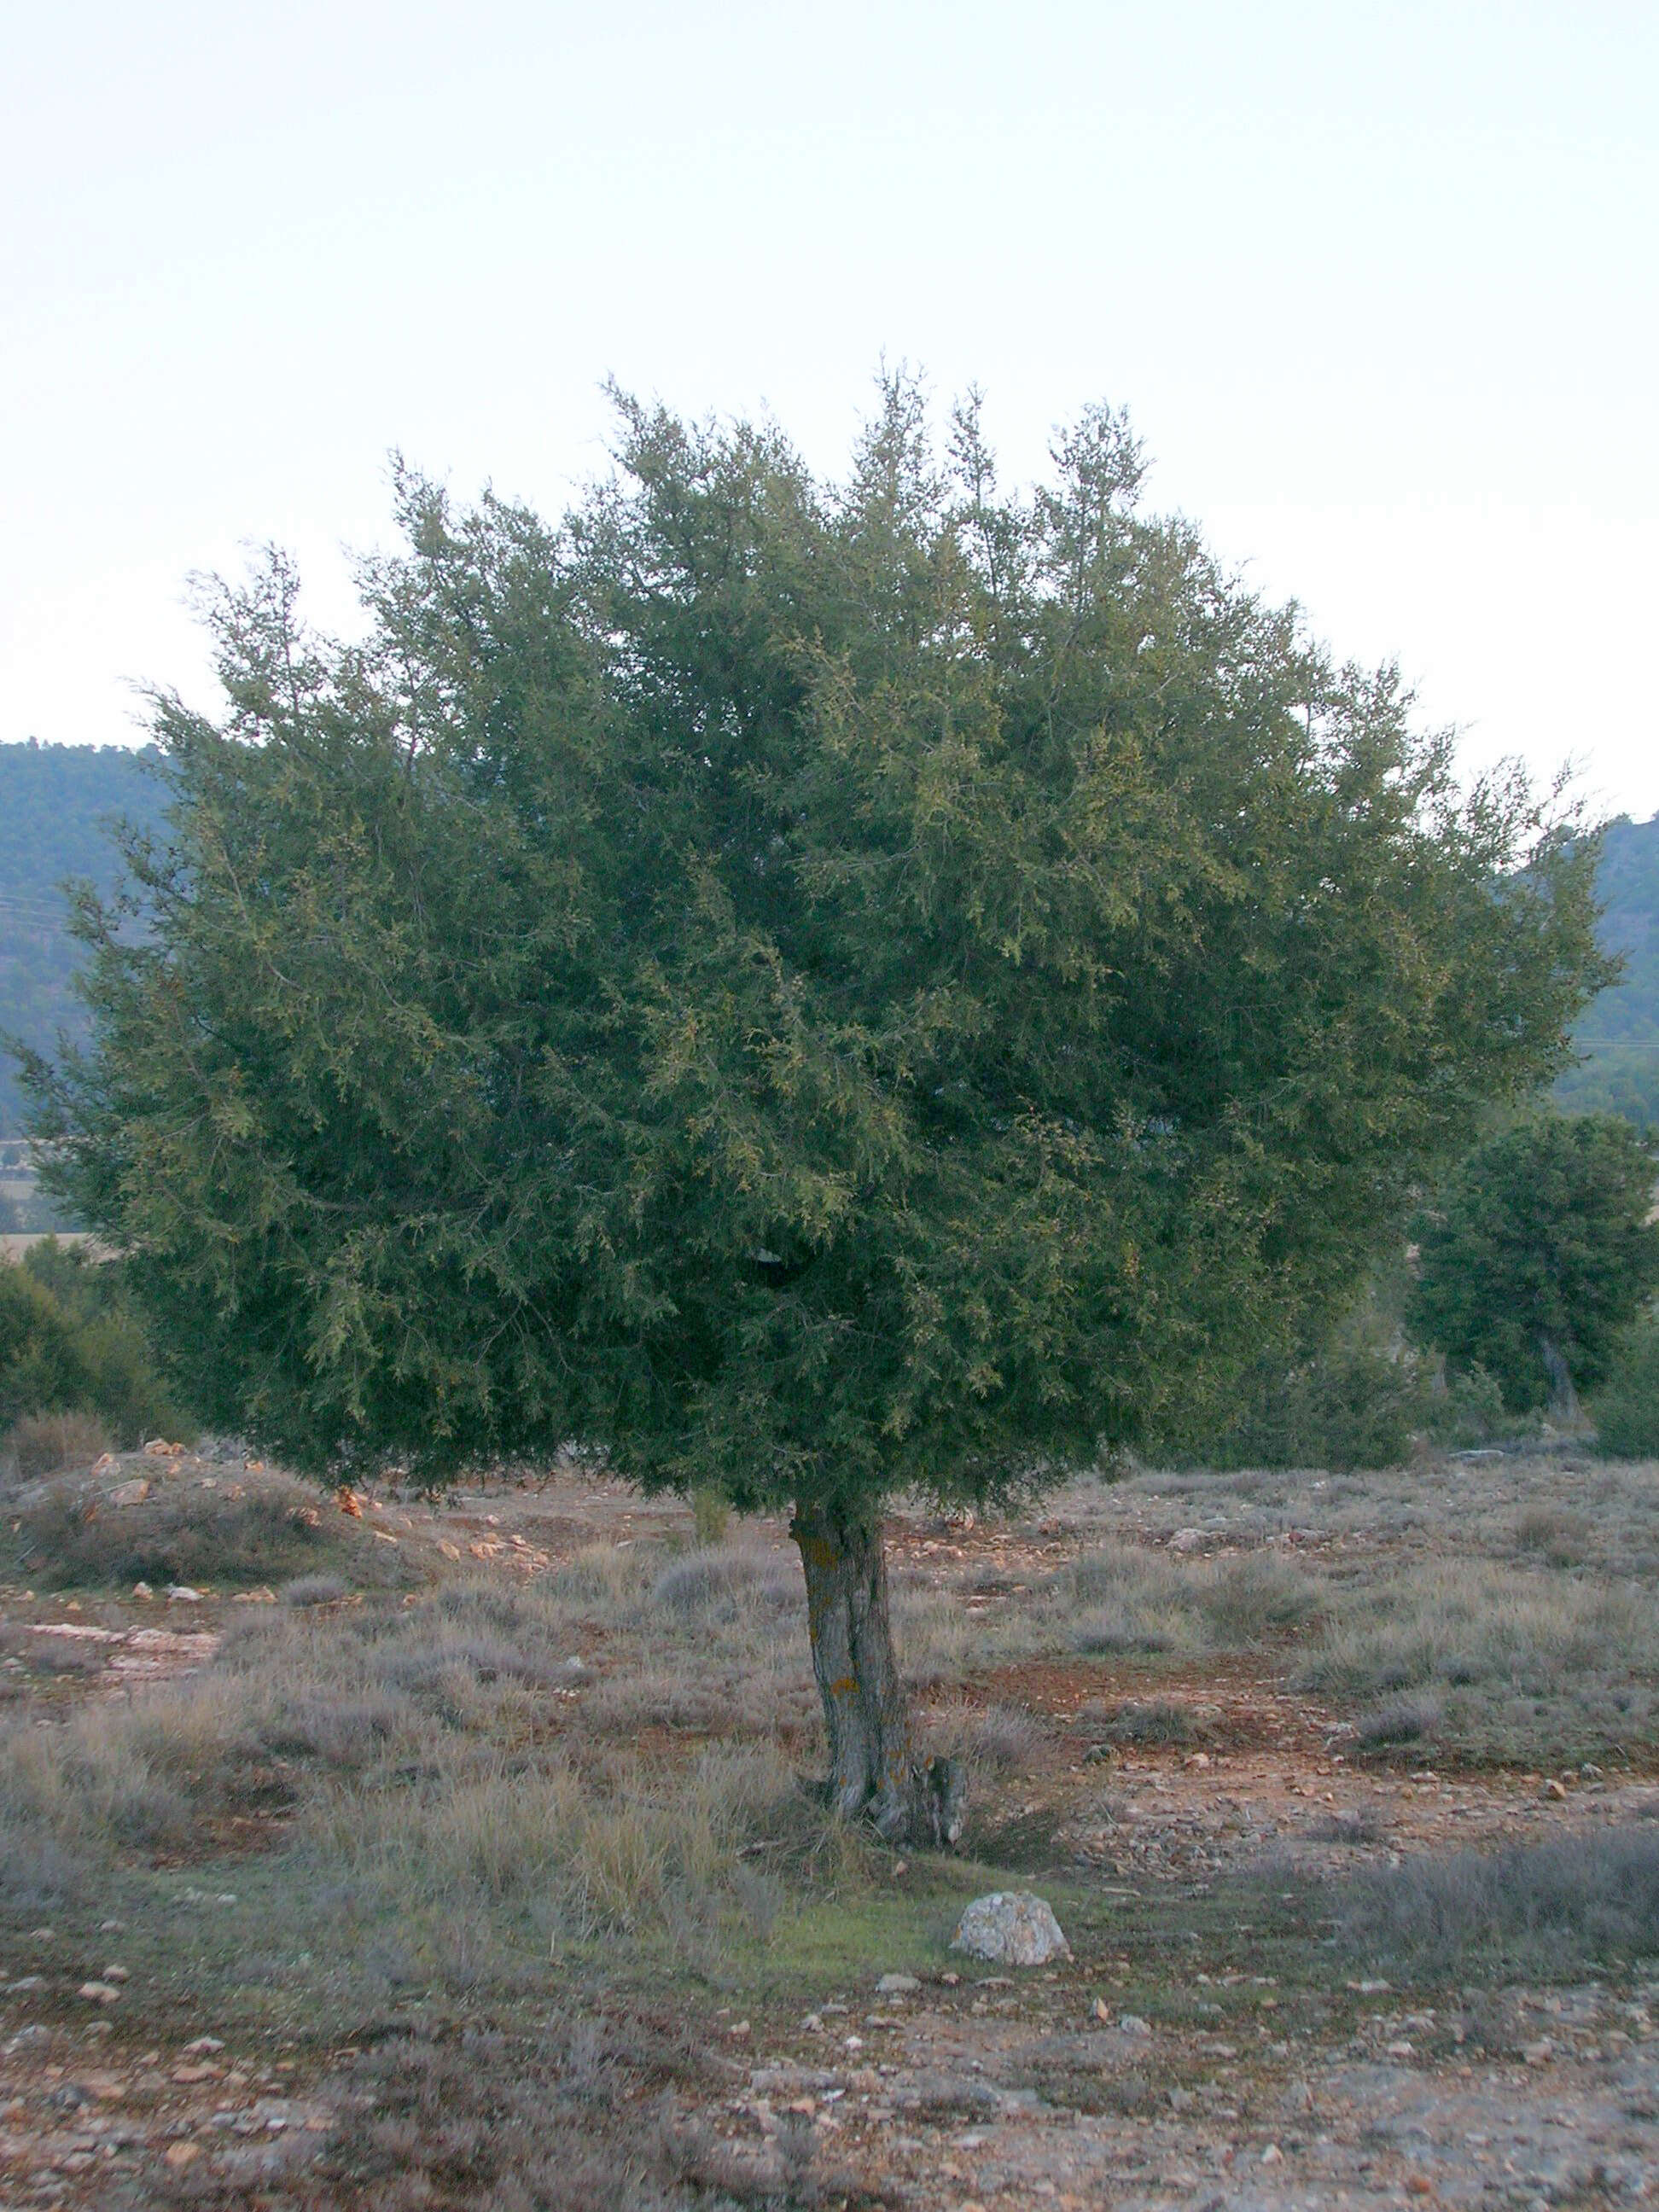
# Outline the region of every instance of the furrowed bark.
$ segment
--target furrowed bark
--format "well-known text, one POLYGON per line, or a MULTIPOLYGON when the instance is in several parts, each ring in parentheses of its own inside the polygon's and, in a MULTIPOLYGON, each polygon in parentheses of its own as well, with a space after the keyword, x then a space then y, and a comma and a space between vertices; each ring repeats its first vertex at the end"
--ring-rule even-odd
POLYGON ((878 1520, 860 1520, 823 1506, 798 1504, 791 1529, 800 1552, 805 1581, 813 1668, 823 1708, 830 1765, 828 1795, 842 1818, 867 1820, 887 1841, 915 1845, 954 1843, 961 1831, 962 1775, 953 1761, 917 1761, 909 1708, 892 1644, 884 1558, 878 1520))

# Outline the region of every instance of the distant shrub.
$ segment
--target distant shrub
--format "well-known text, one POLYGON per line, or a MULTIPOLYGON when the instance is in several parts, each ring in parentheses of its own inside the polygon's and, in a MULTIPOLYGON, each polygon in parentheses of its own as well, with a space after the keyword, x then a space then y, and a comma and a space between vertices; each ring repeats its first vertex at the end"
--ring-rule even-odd
POLYGON ((0 1427, 33 1415, 84 1410, 100 1417, 120 1444, 133 1445, 148 1435, 190 1433, 171 1401, 158 1361, 131 1305, 118 1263, 90 1261, 82 1250, 49 1239, 32 1249, 20 1265, 0 1264, 0 1427))
POLYGON ((16 1478, 27 1483, 73 1467, 88 1467, 111 1448, 112 1437, 100 1417, 79 1410, 26 1416, 14 1423, 5 1439, 5 1455, 15 1468, 16 1478))
POLYGON ((104 1504, 94 1489, 66 1480, 57 1483, 19 1516, 19 1561, 31 1578, 48 1587, 123 1583, 276 1583, 307 1570, 323 1571, 343 1553, 356 1553, 360 1577, 384 1583, 398 1571, 379 1560, 380 1547, 368 1544, 342 1516, 320 1513, 313 1492, 291 1479, 266 1475, 252 1483, 210 1487, 201 1482, 162 1476, 144 1502, 116 1508, 104 1504))
POLYGON ((720 1491, 704 1485, 693 1491, 690 1498, 696 1540, 700 1547, 712 1547, 724 1543, 730 1522, 730 1508, 728 1501, 720 1491))
POLYGON ((0 1811, 0 1920, 22 1924, 81 1899, 88 1886, 88 1870, 58 1838, 31 1820, 15 1818, 0 1811))
POLYGON ((1356 1741, 1361 1748, 1381 1749, 1395 1745, 1419 1742, 1435 1735, 1443 1718, 1441 1701, 1431 1694, 1400 1695, 1380 1703, 1364 1714, 1357 1725, 1356 1741))
POLYGON ((1317 1467, 1340 1471, 1398 1467, 1411 1458, 1413 1436, 1429 1419, 1430 1379, 1420 1361, 1407 1351, 1396 1354, 1372 1344, 1340 1342, 1317 1356, 1297 1362, 1266 1358, 1240 1383, 1235 1417, 1218 1431, 1180 1434, 1172 1440, 1175 1463, 1222 1471, 1249 1468, 1317 1467))
POLYGON ((349 1595, 349 1586, 340 1576, 330 1574, 311 1574, 296 1578, 284 1584, 278 1594, 280 1602, 289 1607, 302 1608, 337 1602, 349 1595))
POLYGON ((418 1694, 442 1687, 447 1678, 460 1674, 486 1683, 500 1681, 540 1686, 559 1678, 560 1670, 547 1655, 527 1650, 504 1638, 453 1633, 426 1642, 386 1650, 378 1667, 382 1679, 393 1686, 418 1694))
POLYGON ((1006 1775, 1026 1770, 1046 1741, 1042 1723, 1029 1711, 1000 1704, 978 1708, 959 1704, 942 1713, 932 1733, 943 1750, 993 1773, 1006 1775))
POLYGON ((652 1589, 653 1603, 679 1614, 694 1614, 750 1593, 763 1601, 786 1601, 796 1594, 795 1578, 760 1556, 740 1551, 712 1551, 687 1557, 667 1568, 657 1579, 652 1589))
POLYGON ((1659 1829, 1632 1825, 1597 1830, 1487 1856, 1470 1851, 1408 1860, 1399 1868, 1358 1876, 1340 1894, 1339 1926, 1347 1947, 1367 1962, 1401 1972, 1437 1978, 1478 1963, 1525 1974, 1572 1973, 1615 1955, 1629 1959, 1659 1953, 1659 1829))
POLYGON ((1591 1399, 1589 1409, 1595 1425, 1600 1451, 1612 1458, 1659 1459, 1659 1315, 1650 1311, 1624 1333, 1614 1350, 1607 1381, 1591 1399))
POLYGON ((1298 1568, 1270 1553, 1256 1553, 1221 1564, 1213 1571, 1200 1600, 1217 1641, 1247 1644, 1268 1632, 1299 1626, 1318 1613, 1322 1601, 1317 1585, 1298 1568))
POLYGON ((1146 1703, 1124 1703, 1110 1713, 1100 1732, 1103 1741, 1118 1745, 1188 1745, 1196 1741, 1197 1732, 1190 1715, 1182 1706, 1167 1700, 1157 1699, 1146 1703))
POLYGON ((1581 1563, 1585 1555, 1590 1532, 1582 1516, 1548 1504, 1534 1504, 1520 1513, 1516 1524, 1516 1542, 1520 1550, 1540 1555, 1551 1565, 1564 1567, 1581 1563))

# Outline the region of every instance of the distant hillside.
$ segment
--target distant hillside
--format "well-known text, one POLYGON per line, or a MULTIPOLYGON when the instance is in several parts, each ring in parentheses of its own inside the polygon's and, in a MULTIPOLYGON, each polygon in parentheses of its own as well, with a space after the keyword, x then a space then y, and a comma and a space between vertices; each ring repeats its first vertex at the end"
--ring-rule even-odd
MULTIPOLYGON (((166 795, 161 778, 147 771, 159 758, 155 751, 28 744, 0 744, 0 1028, 49 1047, 61 1028, 78 1034, 82 1018, 70 984, 78 949, 64 933, 64 879, 82 877, 107 890, 118 872, 106 825, 116 817, 148 827, 159 824, 166 795)), ((1584 1062, 1561 1079, 1556 1096, 1567 1106, 1616 1110, 1644 1125, 1659 1126, 1659 821, 1643 823, 1621 819, 1608 830, 1598 888, 1605 902, 1604 941, 1626 956, 1626 980, 1594 1003, 1577 1034, 1584 1062)), ((12 1062, 0 1054, 0 1137, 21 1129, 22 1109, 12 1062)))
POLYGON ((1659 815, 1644 824, 1620 819, 1607 830, 1597 884, 1604 908, 1602 942, 1625 956, 1625 979, 1594 1002, 1576 1032, 1575 1041, 1585 1060, 1560 1079, 1556 1094, 1562 1103, 1581 1110, 1594 1108, 1621 1113, 1643 1126, 1659 1126, 1659 815))
MULTIPOLYGON (((119 869, 106 825, 120 817, 146 827, 160 823, 164 787, 145 767, 160 758, 153 750, 28 744, 0 744, 0 1028, 38 1046, 52 1046, 60 1028, 79 1034, 82 1012, 69 987, 79 950, 65 932, 64 879, 86 878, 105 890, 113 886, 119 869)), ((0 1136, 20 1128, 22 1107, 13 1060, 0 1052, 0 1136)))

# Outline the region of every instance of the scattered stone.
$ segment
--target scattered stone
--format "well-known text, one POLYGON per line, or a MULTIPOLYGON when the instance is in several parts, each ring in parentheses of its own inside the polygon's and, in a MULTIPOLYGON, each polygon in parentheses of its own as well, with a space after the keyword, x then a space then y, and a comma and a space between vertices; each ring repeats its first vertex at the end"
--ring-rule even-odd
POLYGON ((1567 1799, 1569 1793, 1564 1783, 1553 1777, 1545 1780, 1540 1788, 1539 1795, 1544 1801, 1559 1802, 1567 1799))
POLYGON ((106 1504, 118 1508, 136 1505, 143 1503, 149 1495, 151 1486, 149 1479, 140 1477, 118 1484, 106 1494, 106 1504))
POLYGON ((222 2051, 225 2046, 223 2039, 207 2034, 202 2034, 183 2045, 183 2055, 189 2057, 203 2054, 213 2054, 222 2051))
POLYGON ((1144 2017, 1130 2014, 1123 2014, 1118 2022, 1119 2029, 1125 2033, 1139 2037, 1149 2037, 1152 2033, 1151 2024, 1144 2017))
POLYGON ((201 2146, 188 2139, 171 2144, 163 2154, 163 2162, 175 2172, 183 2170, 196 2161, 202 2154, 201 2146))
POLYGON ((964 1910, 950 1947, 977 1958, 1023 1966, 1039 1966, 1055 1957, 1070 1955, 1070 1948, 1048 1903, 1033 1893, 995 1892, 974 1899, 964 1910))
POLYGON ((191 1586, 180 1584, 168 1586, 166 1595, 169 1602, 196 1604, 203 1601, 204 1593, 191 1586))
POLYGON ((131 1978, 130 1971, 119 1964, 109 1964, 102 1970, 101 1979, 106 1983, 116 1984, 126 1984, 131 1978))
POLYGON ((154 1596, 153 1588, 147 1581, 141 1579, 133 1585, 132 1595, 141 1600, 149 1600, 154 1596))
POLYGON ((81 1984, 77 1991, 78 1996, 86 2001, 108 2005, 119 2002, 122 1993, 119 1988, 106 1980, 89 1980, 81 1984))
POLYGON ((916 1977, 902 1972, 884 1973, 878 1978, 876 1987, 878 1996, 905 1996, 914 1994, 921 1989, 921 1983, 916 1977))

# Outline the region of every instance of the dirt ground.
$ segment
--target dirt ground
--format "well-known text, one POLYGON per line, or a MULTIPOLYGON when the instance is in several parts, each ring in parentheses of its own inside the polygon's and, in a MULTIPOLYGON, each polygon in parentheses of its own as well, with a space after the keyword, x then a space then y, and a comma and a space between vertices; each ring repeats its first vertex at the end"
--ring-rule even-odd
MULTIPOLYGON (((1034 1714, 1044 1725, 1024 1770, 1005 1779, 981 1858, 1000 1886, 1050 1894, 1073 1941, 1071 1960, 1024 1973, 981 1967, 944 1948, 896 1976, 880 1955, 801 2002, 778 1990, 674 2001, 698 2058, 670 2090, 643 2079, 639 2109, 685 2142, 679 2201, 985 2208, 1365 2206, 1416 2203, 1493 2208, 1643 2203, 1659 2198, 1659 1988, 1638 1960, 1577 1982, 1403 1990, 1333 1952, 1322 1881, 1425 1853, 1528 1841, 1659 1815, 1659 1777, 1640 1756, 1559 1771, 1361 1758, 1352 1718, 1291 1686, 1295 1649, 1161 1665, 1155 1696, 1182 1717, 1172 1740, 1102 1747, 1098 1711, 1149 1692, 1145 1662, 1050 1653, 970 1663, 950 1698, 1034 1714)), ((20 1929, 0 1954, 0 2207, 359 2203, 331 2160, 358 2049, 245 2049, 175 2004, 165 2033, 140 2026, 118 1962, 125 1929, 113 1915, 97 1928, 20 1929)), ((538 1486, 471 1488, 442 1503, 360 1499, 366 1528, 420 1575, 463 1564, 509 1581, 537 1578, 591 1547, 684 1540, 686 1512, 571 1471, 538 1486)), ((1189 1501, 1140 1486, 1068 1492, 1026 1523, 954 1526, 918 1513, 895 1516, 889 1538, 895 1580, 946 1594, 972 1618, 996 1614, 1110 1530, 1180 1557, 1224 1555, 1229 1531, 1182 1524, 1189 1501)), ((96 1674, 66 1667, 42 1692, 41 1726, 86 1699, 143 1698, 150 1686, 210 1665, 228 1621, 272 1593, 217 1589, 197 1597, 52 1595, 15 1584, 0 1591, 0 1618, 17 1638, 100 1647, 96 1674)), ((1274 1532, 1281 1553, 1360 1556, 1400 1540, 1398 1530, 1295 1528, 1274 1532)), ((180 1911, 234 1916, 234 1891, 197 1888, 181 1869, 180 1911)), ((747 1539, 793 1559, 782 1526, 759 1523, 747 1539)), ((130 1481, 147 1463, 132 1454, 111 1472, 130 1481)))

